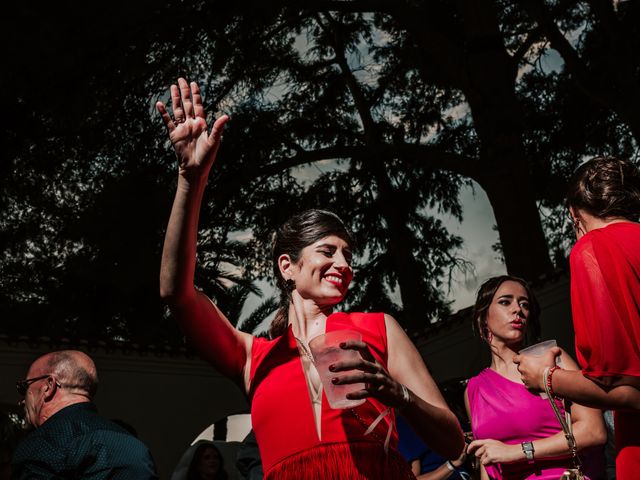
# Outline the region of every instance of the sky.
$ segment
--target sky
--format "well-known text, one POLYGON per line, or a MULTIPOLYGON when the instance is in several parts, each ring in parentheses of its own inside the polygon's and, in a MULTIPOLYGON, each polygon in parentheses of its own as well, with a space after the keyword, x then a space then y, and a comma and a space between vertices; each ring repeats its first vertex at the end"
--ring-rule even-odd
MULTIPOLYGON (((482 282, 490 277, 506 273, 506 267, 495 251, 491 247, 499 241, 498 234, 494 228, 496 223, 490 203, 485 193, 479 185, 474 183, 473 187, 465 187, 461 189, 460 197, 463 208, 463 218, 462 223, 450 215, 437 215, 452 234, 460 236, 463 240, 463 246, 456 254, 473 264, 473 271, 465 273, 456 272, 450 289, 444 292, 447 299, 452 302, 451 306, 452 312, 465 308, 473 304, 478 288, 482 282)), ((299 168, 296 175, 300 180, 311 182, 324 170, 337 167, 330 162, 317 162, 313 165, 299 168)), ((241 318, 244 318, 261 303, 262 298, 251 294, 244 306, 241 318)), ((263 298, 267 298, 276 292, 270 281, 256 282, 263 293, 263 298)), ((271 317, 267 317, 262 323, 258 331, 266 329, 271 321, 271 317)), ((353 281, 359 281, 356 275, 353 281)))
MULTIPOLYGON (((444 292, 446 299, 451 302, 451 311, 455 312, 473 304, 479 286, 488 278, 506 273, 506 268, 500 256, 492 248, 499 240, 492 208, 484 191, 477 183, 470 187, 463 187, 459 196, 463 209, 463 218, 462 223, 452 216, 429 212, 442 220, 450 233, 460 236, 463 240, 463 247, 455 253, 472 265, 472 271, 465 272, 456 271, 449 289, 444 292)), ((292 173, 303 183, 310 184, 324 171, 336 168, 346 168, 346 164, 337 164, 333 161, 319 161, 311 165, 299 167, 292 173)), ((545 45, 538 60, 542 69, 549 72, 559 70, 562 65, 562 59, 556 52, 545 45)), ((362 57, 354 56, 350 59, 352 63, 368 65, 369 69, 355 68, 360 74, 359 80, 366 82, 368 77, 375 78, 375 65, 365 52, 362 57)), ((245 304, 241 318, 245 318, 262 300, 253 294, 245 304)), ((465 102, 444 115, 459 118, 470 114, 465 102)), ((275 292, 271 282, 263 281, 257 283, 266 299, 275 292)), ((302 53, 309 48, 308 37, 302 34, 296 40, 296 46, 302 53)), ((262 324, 262 328, 266 328, 271 320, 269 316, 262 324)), ((521 73, 530 67, 527 63, 521 67, 521 73)), ((384 38, 378 38, 379 42, 384 43, 384 38)), ((579 30, 574 34, 579 36, 579 30)), ((424 138, 428 143, 430 138, 424 138)), ((400 303, 398 294, 396 300, 400 303)), ((273 92, 277 95, 281 92, 273 92)), ((357 275, 354 281, 358 281, 357 275)))
POLYGON ((482 282, 490 277, 506 273, 506 268, 498 253, 492 250, 492 246, 499 241, 498 234, 494 228, 496 224, 492 209, 486 194, 479 185, 474 184, 473 188, 468 187, 463 189, 460 196, 463 209, 463 221, 459 223, 456 219, 443 217, 443 221, 451 233, 459 235, 463 240, 463 246, 458 254, 472 263, 475 270, 466 275, 459 274, 452 285, 451 291, 447 294, 447 298, 453 301, 452 308, 454 312, 473 304, 478 287, 482 282))

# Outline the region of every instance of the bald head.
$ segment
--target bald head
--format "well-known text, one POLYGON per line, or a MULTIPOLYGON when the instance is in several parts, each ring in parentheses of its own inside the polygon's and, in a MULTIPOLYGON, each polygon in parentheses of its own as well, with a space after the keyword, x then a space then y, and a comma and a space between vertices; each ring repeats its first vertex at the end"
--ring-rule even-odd
POLYGON ((65 350, 45 354, 34 361, 31 365, 27 374, 28 383, 24 384, 24 397, 22 401, 25 411, 25 420, 31 425, 37 428, 53 415, 63 408, 77 403, 90 402, 97 390, 98 381, 95 365, 89 356, 79 351, 71 350, 65 350))
POLYGON ((54 375, 62 387, 70 392, 86 394, 91 399, 97 392, 98 381, 96 368, 92 359, 83 352, 74 350, 64 350, 49 353, 42 356, 33 363, 32 368, 37 367, 42 370, 54 375))

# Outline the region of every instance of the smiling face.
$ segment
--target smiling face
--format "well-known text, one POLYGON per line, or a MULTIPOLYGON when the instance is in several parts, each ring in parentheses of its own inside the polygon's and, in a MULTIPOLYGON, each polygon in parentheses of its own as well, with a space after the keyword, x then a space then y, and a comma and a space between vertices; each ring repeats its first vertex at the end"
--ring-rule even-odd
POLYGON ((281 271, 285 279, 292 279, 295 283, 295 289, 302 298, 314 300, 318 305, 333 305, 343 300, 353 276, 353 271, 351 265, 352 255, 348 242, 335 235, 329 235, 305 247, 301 252, 298 262, 292 264, 287 254, 281 257, 281 271))
POLYGON ((487 329, 490 335, 490 340, 491 344, 502 343, 509 346, 517 346, 523 342, 525 335, 530 312, 530 301, 526 290, 523 285, 516 281, 508 280, 502 283, 498 288, 495 293, 486 314, 486 323, 487 329))

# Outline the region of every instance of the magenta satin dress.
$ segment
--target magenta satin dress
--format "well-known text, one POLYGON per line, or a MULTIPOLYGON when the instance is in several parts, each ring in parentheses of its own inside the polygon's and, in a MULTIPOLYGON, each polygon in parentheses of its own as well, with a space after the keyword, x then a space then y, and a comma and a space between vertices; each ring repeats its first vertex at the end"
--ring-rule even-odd
MULTIPOLYGON (((488 368, 469 380, 467 392, 470 406, 472 429, 475 439, 495 439, 507 444, 519 444, 525 441, 533 441, 551 436, 561 431, 560 425, 548 400, 542 399, 539 395, 530 393, 522 384, 514 382, 488 368)), ((568 457, 537 459, 534 454, 535 461, 531 464, 526 461, 507 464, 498 464, 486 467, 487 472, 493 479, 516 480, 557 480, 567 468, 572 467, 572 459, 568 457)), ((559 404, 561 413, 564 413, 564 408, 559 404)))

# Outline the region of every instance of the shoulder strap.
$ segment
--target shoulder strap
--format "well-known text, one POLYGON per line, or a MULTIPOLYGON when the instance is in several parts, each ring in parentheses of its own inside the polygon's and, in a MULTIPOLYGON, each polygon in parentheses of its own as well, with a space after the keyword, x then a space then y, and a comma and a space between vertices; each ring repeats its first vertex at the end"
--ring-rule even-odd
POLYGON ((549 383, 548 381, 550 368, 548 367, 544 370, 543 379, 543 383, 548 400, 553 409, 558 420, 561 425, 571 453, 574 465, 576 468, 580 469, 581 465, 577 452, 577 445, 572 431, 572 427, 570 411, 570 405, 565 403, 565 417, 563 417, 559 410, 558 406, 554 397, 551 393, 549 383))

